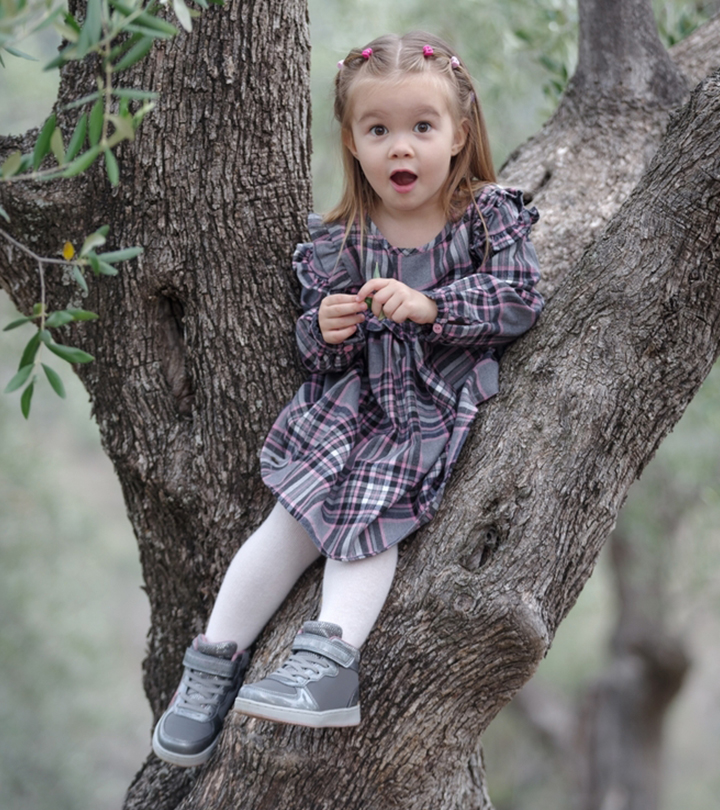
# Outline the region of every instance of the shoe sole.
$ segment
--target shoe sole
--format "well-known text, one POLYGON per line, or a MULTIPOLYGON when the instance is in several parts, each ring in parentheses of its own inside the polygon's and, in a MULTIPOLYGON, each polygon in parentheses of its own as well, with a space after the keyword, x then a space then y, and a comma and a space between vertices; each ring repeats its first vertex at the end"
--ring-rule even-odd
POLYGON ((210 746, 202 751, 195 754, 182 754, 163 747, 159 738, 159 729, 160 723, 158 723, 153 734, 152 743, 152 747, 155 754, 161 759, 169 763, 183 767, 192 767, 203 764, 208 760, 217 744, 218 740, 217 737, 210 746))
POLYGON ((234 710, 242 714, 257 718, 283 723, 316 728, 357 726, 360 722, 360 705, 341 709, 318 711, 296 709, 268 704, 238 697, 234 705, 234 710))

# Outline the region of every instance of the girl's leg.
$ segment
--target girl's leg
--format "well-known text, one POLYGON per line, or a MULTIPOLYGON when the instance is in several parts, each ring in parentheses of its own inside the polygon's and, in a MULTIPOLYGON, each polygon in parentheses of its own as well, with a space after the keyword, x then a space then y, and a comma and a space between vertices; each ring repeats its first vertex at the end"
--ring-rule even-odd
POLYGON ((367 638, 385 602, 391 586, 397 563, 398 549, 396 545, 381 554, 356 561, 348 562, 327 559, 325 563, 321 611, 318 621, 338 624, 343 630, 342 639, 359 649, 367 638))
POLYGON ((281 668, 261 681, 243 686, 235 703, 235 709, 246 714, 271 720, 315 727, 357 725, 360 721, 359 688, 359 649, 371 631, 389 592, 397 562, 397 546, 376 556, 353 562, 326 561, 323 585, 323 603, 318 621, 306 622, 293 643, 293 653, 281 668), (342 638, 338 638, 338 627, 342 629, 342 638))
POLYGON ((303 527, 278 503, 266 520, 241 547, 233 559, 226 573, 207 626, 206 637, 210 642, 235 641, 240 651, 250 646, 289 593, 295 583, 310 564, 321 555, 303 527))
POLYGON ((320 554, 303 528, 278 503, 268 518, 237 552, 227 571, 210 618, 206 635, 197 637, 185 653, 182 679, 170 705, 156 726, 153 736, 153 750, 163 760, 186 767, 199 765, 207 760, 215 746, 224 720, 242 683, 250 658, 248 649, 304 571, 320 554))

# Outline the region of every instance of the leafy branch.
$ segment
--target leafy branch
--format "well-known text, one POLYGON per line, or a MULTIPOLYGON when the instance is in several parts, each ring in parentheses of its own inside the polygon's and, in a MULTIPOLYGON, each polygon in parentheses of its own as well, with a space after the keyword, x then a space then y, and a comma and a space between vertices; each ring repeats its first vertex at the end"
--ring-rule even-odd
POLYGON ((73 322, 96 320, 99 315, 88 310, 70 307, 60 310, 48 311, 45 292, 45 265, 57 265, 72 268, 73 277, 86 293, 88 289, 83 270, 89 267, 97 275, 117 275, 115 264, 138 256, 144 251, 140 246, 98 254, 95 249, 105 244, 109 226, 104 226, 86 238, 76 259, 72 243, 66 243, 63 251, 64 259, 41 257, 0 228, 0 234, 5 240, 34 260, 37 265, 40 284, 40 301, 34 305, 31 315, 14 320, 5 327, 3 331, 9 331, 30 323, 37 325, 35 333, 28 342, 21 356, 17 371, 5 388, 5 393, 10 393, 24 387, 20 402, 23 415, 28 418, 38 371, 42 368, 53 390, 61 397, 65 398, 65 390, 61 378, 52 368, 41 362, 44 347, 69 364, 91 362, 94 358, 83 350, 55 342, 50 330, 64 327, 73 322))
MULTIPOLYGON (((145 115, 152 110, 157 94, 147 90, 116 86, 119 75, 146 57, 156 39, 172 39, 178 32, 177 27, 156 16, 162 7, 154 3, 146 7, 141 0, 88 0, 85 18, 81 25, 69 11, 62 14, 62 22, 54 19, 55 26, 68 43, 43 69, 50 70, 95 54, 100 58, 100 68, 96 77, 97 90, 65 106, 64 111, 91 105, 90 111, 80 114, 66 150, 55 113, 49 117, 39 132, 32 154, 24 155, 18 150, 10 154, 0 167, 0 182, 34 181, 73 177, 87 170, 102 153, 109 181, 115 187, 119 182, 119 169, 113 149, 126 140, 133 140, 137 129, 145 115), (41 168, 41 164, 51 152, 56 165, 41 168), (142 106, 132 114, 130 108, 131 101, 143 101, 142 106), (119 102, 114 110, 114 99, 119 102)), ((8 217, 0 207, 0 216, 8 217)))
MULTIPOLYGON (((120 169, 114 151, 123 141, 132 141, 143 119, 154 107, 158 94, 142 88, 122 86, 119 76, 147 56, 156 41, 173 39, 180 29, 158 16, 169 0, 88 0, 82 21, 63 9, 63 0, 1 0, 0 5, 0 65, 4 66, 2 51, 21 58, 34 59, 16 47, 17 43, 34 31, 53 25, 67 43, 56 57, 44 66, 44 70, 57 69, 70 62, 84 60, 94 54, 98 59, 95 91, 66 105, 60 112, 87 109, 79 114, 67 145, 55 113, 49 116, 40 130, 31 153, 12 151, 0 165, 0 184, 74 178, 88 170, 102 155, 108 180, 113 187, 120 183, 120 169)), ((89 293, 84 271, 90 268, 95 275, 115 276, 118 271, 115 265, 139 256, 144 250, 139 246, 99 254, 96 249, 105 244, 110 226, 104 226, 86 237, 78 255, 70 242, 65 243, 61 259, 40 256, 0 228, 0 238, 30 257, 36 263, 40 284, 40 301, 33 306, 32 314, 13 320, 3 331, 33 323, 37 330, 24 349, 17 372, 5 388, 5 394, 21 389, 21 411, 28 418, 35 384, 41 367, 55 393, 64 398, 66 392, 58 374, 40 361, 44 347, 70 364, 91 362, 93 357, 79 349, 56 343, 50 332, 74 322, 98 319, 97 313, 75 307, 48 312, 45 290, 45 267, 56 265, 66 266, 84 293, 89 293)), ((184 0, 170 0, 177 20, 185 30, 191 31, 192 21, 200 12, 189 9, 184 0)), ((8 212, 0 204, 0 217, 10 222, 8 212)), ((194 0, 203 9, 209 8, 207 0, 194 0)), ((208 0, 217 5, 222 5, 224 0, 208 0)))
POLYGON ((35 59, 17 48, 17 44, 30 35, 56 22, 58 17, 62 14, 65 0, 4 0, 0 5, 0 65, 4 66, 2 55, 3 50, 17 57, 33 60, 35 59))

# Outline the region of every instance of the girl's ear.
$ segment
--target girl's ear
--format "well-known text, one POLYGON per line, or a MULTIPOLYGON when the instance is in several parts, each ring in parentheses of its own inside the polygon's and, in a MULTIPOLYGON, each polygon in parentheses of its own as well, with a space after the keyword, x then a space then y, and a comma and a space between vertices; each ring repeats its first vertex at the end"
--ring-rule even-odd
POLYGON ((353 137, 352 132, 349 128, 347 129, 343 129, 342 134, 342 142, 345 147, 350 151, 353 156, 357 159, 358 156, 353 137))
POLYGON ((464 147, 468 137, 469 131, 469 121, 465 118, 461 123, 459 127, 456 128, 455 135, 451 151, 452 156, 457 155, 464 147))

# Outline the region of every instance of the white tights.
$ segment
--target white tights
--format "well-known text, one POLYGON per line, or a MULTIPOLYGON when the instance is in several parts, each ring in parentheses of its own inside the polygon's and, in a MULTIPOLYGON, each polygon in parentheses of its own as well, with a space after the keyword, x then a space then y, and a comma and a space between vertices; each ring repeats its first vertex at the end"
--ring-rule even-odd
MULTIPOLYGON (((304 528, 278 503, 265 521, 237 552, 226 573, 207 626, 206 635, 210 642, 234 640, 242 650, 250 646, 285 599, 300 575, 321 555, 304 528)), ((357 648, 361 647, 371 631, 389 592, 397 562, 397 545, 380 554, 348 563, 327 558, 324 571, 321 610, 319 620, 338 624, 343 630, 343 639, 357 648)))

